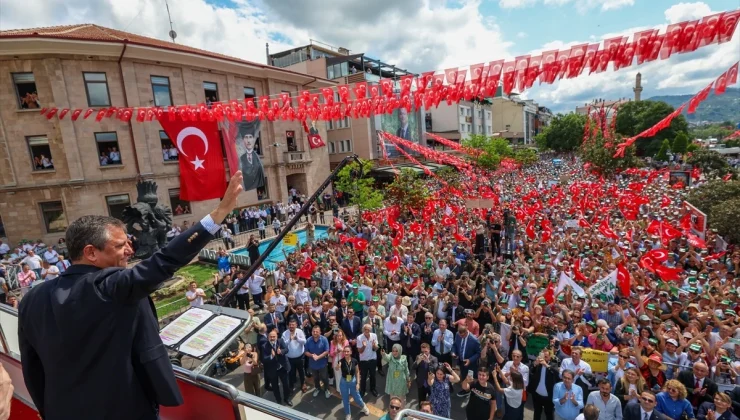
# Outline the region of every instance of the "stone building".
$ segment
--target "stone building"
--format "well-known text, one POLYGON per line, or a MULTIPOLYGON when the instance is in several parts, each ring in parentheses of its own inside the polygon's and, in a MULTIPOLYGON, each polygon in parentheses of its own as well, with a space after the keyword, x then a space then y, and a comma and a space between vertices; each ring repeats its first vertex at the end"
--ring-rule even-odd
MULTIPOLYGON (((289 92, 294 96, 301 90, 333 86, 334 82, 285 69, 259 64, 190 47, 89 24, 67 26, 0 31, 0 237, 7 236, 12 245, 20 239, 42 239, 47 243, 55 243, 70 222, 87 213, 119 216, 123 207, 136 200, 136 181, 140 178, 157 181, 160 202, 191 212, 174 216, 176 223, 197 221, 216 205, 217 200, 187 203, 179 200, 179 166, 172 143, 157 122, 127 123, 112 119, 96 122, 93 117, 73 121, 68 117, 47 119, 39 114, 39 107, 78 108, 160 106, 204 103, 207 99, 223 101, 289 92), (100 158, 102 152, 119 158, 103 165, 100 158)), ((308 195, 330 174, 328 148, 309 150, 307 138, 298 122, 263 122, 259 147, 267 178, 266 189, 244 192, 238 202, 242 207, 287 200, 289 185, 308 195)), ((324 123, 316 125, 325 139, 324 123)))

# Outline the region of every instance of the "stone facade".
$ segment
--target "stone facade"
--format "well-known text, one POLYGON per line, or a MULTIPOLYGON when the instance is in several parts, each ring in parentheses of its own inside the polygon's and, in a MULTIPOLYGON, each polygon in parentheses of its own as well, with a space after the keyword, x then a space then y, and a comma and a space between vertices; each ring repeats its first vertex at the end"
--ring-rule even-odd
MULTIPOLYGON (((243 100, 245 87, 254 88, 256 95, 276 95, 285 90, 294 96, 302 89, 333 85, 327 80, 306 88, 313 78, 286 76, 286 81, 268 75, 269 68, 258 71, 245 66, 243 71, 236 72, 237 65, 224 66, 219 60, 201 57, 194 59, 186 56, 166 61, 173 53, 155 55, 160 60, 122 57, 110 54, 87 55, 83 41, 56 51, 80 49, 80 55, 51 51, 26 55, 4 55, 0 63, 0 194, 0 216, 10 243, 15 244, 19 240, 40 238, 51 244, 63 235, 63 226, 85 214, 109 214, 107 196, 127 194, 131 203, 136 201, 136 181, 138 177, 158 182, 160 202, 170 206, 169 190, 179 188, 179 163, 164 161, 158 122, 126 123, 111 118, 96 123, 94 116, 72 122, 69 116, 62 120, 55 117, 48 120, 35 110, 20 110, 13 73, 32 73, 41 107, 89 109, 88 94, 83 76, 85 72, 104 73, 111 107, 154 106, 151 76, 168 77, 173 105, 205 103, 204 82, 217 83, 219 100, 243 100), (114 133, 121 156, 121 165, 100 166, 97 133, 114 133), (53 170, 35 170, 28 137, 46 137, 53 164, 53 170), (48 229, 42 209, 60 205, 64 215, 56 214, 56 221, 48 229)), ((263 122, 261 137, 263 161, 267 178, 268 198, 258 201, 256 190, 242 193, 237 204, 242 207, 287 200, 289 182, 294 182, 303 193, 311 194, 329 174, 329 157, 327 148, 311 149, 299 122, 263 122), (294 131, 299 154, 289 159, 286 142, 286 131, 294 131)), ((190 203, 192 214, 175 216, 176 223, 197 221, 214 207, 218 200, 190 203)), ((325 126, 321 122, 318 127, 323 138, 327 138, 325 126)))

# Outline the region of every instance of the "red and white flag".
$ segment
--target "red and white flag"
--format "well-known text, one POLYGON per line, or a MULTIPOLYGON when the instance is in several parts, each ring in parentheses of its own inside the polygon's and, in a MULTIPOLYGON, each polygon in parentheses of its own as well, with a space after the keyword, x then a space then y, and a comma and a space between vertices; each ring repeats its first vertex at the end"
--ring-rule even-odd
POLYGON ((199 201, 223 197, 226 190, 225 170, 223 160, 223 154, 218 133, 218 127, 216 121, 169 121, 169 118, 163 118, 158 121, 166 133, 177 148, 179 153, 180 181, 180 199, 188 201, 199 201))

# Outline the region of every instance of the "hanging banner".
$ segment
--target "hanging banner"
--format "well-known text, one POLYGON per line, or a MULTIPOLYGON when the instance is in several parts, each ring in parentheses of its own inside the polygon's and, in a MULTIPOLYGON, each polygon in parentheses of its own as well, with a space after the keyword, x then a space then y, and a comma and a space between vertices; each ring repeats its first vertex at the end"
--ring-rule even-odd
POLYGON ((707 215, 701 211, 693 205, 688 202, 683 201, 684 211, 690 213, 691 228, 690 229, 693 234, 700 237, 702 240, 706 239, 705 237, 707 225, 707 215))
POLYGON ((595 298, 603 297, 606 302, 613 301, 617 290, 617 279, 618 271, 615 269, 604 278, 600 280, 592 286, 591 286, 589 290, 589 294, 595 298))

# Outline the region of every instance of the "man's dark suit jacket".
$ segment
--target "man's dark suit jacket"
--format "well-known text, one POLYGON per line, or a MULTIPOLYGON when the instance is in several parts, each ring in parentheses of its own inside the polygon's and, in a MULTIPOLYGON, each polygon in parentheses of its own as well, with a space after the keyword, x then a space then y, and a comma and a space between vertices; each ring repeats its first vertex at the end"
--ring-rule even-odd
POLYGON ((343 331, 345 335, 348 340, 356 339, 362 332, 362 323, 359 317, 353 315, 353 318, 347 318, 343 320, 341 326, 343 331), (353 328, 350 328, 350 322, 352 323, 351 326, 353 328))
MULTIPOLYGON (((640 404, 627 404, 623 410, 623 420, 642 420, 641 415, 640 404)), ((670 417, 658 412, 657 409, 653 409, 649 420, 671 420, 670 417)))
POLYGON ((529 377, 529 381, 527 389, 527 393, 534 395, 539 385, 542 372, 545 368, 545 386, 549 397, 553 396, 554 385, 560 381, 559 376, 559 369, 558 365, 554 360, 549 365, 545 367, 538 365, 534 368, 530 370, 529 377))
POLYGON ((81 418, 112 419, 157 419, 158 405, 175 406, 183 403, 167 352, 160 338, 156 312, 149 295, 180 268, 190 262, 213 237, 201 224, 197 223, 152 256, 129 269, 117 268, 100 269, 90 265, 74 264, 54 280, 45 282, 31 290, 23 299, 19 308, 19 340, 25 384, 40 414, 47 420, 81 418))
POLYGON ((269 340, 262 342, 261 347, 261 358, 266 374, 273 375, 278 373, 278 369, 282 367, 286 372, 290 370, 290 364, 288 358, 287 359, 288 348, 285 342, 279 337, 276 342, 277 347, 280 349, 281 354, 273 356, 272 354, 273 348, 269 340))
MULTIPOLYGON (((699 401, 694 408, 697 409, 704 402, 709 402, 713 404, 714 396, 718 390, 718 386, 709 377, 705 377, 702 384, 702 388, 706 390, 705 394, 699 397, 699 401)), ((688 394, 686 399, 693 404, 693 393, 695 385, 695 381, 693 371, 689 370, 685 370, 680 372, 677 378, 686 388, 688 394)))
POLYGON ((413 362, 412 368, 416 373, 416 382, 419 387, 424 387, 428 377, 428 373, 430 372, 434 373, 439 365, 438 359, 430 354, 428 364, 424 359, 418 363, 415 358, 413 362))
POLYGON ((273 323, 272 314, 268 312, 268 313, 264 315, 264 322, 267 328, 268 333, 277 327, 278 331, 278 336, 281 336, 285 329, 285 322, 284 318, 282 314, 276 311, 274 314, 277 320, 277 324, 273 323))

